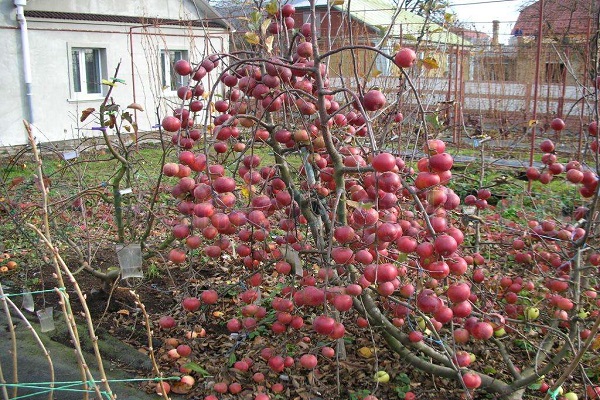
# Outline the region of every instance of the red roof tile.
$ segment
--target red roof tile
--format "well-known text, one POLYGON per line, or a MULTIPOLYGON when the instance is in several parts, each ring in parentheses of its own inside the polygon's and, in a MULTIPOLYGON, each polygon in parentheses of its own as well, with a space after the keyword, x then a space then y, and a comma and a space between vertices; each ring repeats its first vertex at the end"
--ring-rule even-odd
MULTIPOLYGON (((591 21, 591 27, 592 35, 595 30, 598 22, 596 17, 600 3, 598 0, 545 0, 543 14, 543 31, 545 36, 561 36, 565 35, 572 36, 586 36, 588 29, 588 21, 591 21)), ((514 26, 513 30, 513 34, 521 34, 525 36, 537 36, 540 5, 538 1, 526 7, 521 11, 517 21, 514 26)))
POLYGON ((470 40, 473 39, 481 41, 484 40, 491 40, 491 37, 486 33, 461 27, 453 27, 448 30, 460 36, 470 40))

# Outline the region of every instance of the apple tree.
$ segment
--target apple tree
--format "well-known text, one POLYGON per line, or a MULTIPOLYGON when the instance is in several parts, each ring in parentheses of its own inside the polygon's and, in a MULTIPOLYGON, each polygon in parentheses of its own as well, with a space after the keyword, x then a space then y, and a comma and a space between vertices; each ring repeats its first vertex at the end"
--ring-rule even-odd
MULTIPOLYGON (((162 120, 162 130, 172 133, 172 144, 178 148, 178 159, 165 164, 163 171, 170 181, 181 219, 172 227, 179 244, 168 253, 170 262, 185 265, 208 261, 238 268, 229 278, 244 283, 233 298, 237 314, 227 316, 226 329, 234 335, 245 335, 264 327, 261 335, 303 335, 328 345, 299 352, 292 358, 281 348, 264 346, 258 359, 235 361, 234 369, 256 371, 260 364, 278 375, 298 363, 309 372, 330 357, 344 358, 344 337, 349 324, 370 330, 408 365, 441 378, 471 399, 479 390, 512 399, 521 398, 526 388, 556 396, 561 385, 575 378, 590 398, 598 398, 600 391, 585 363, 598 362, 599 328, 597 222, 598 171, 572 159, 566 166, 558 162, 553 143, 542 142, 544 169, 531 168, 526 172, 535 189, 564 175, 566 182, 579 187, 581 205, 572 217, 542 216, 523 210, 515 220, 504 220, 488 202, 494 190, 474 186, 472 193, 463 199, 450 188, 457 179, 452 173, 454 162, 443 140, 429 138, 423 98, 412 83, 417 55, 407 46, 390 55, 374 47, 357 44, 326 49, 313 21, 294 30, 294 6, 270 3, 261 8, 258 30, 245 34, 249 49, 229 54, 212 54, 197 63, 179 60, 174 67, 178 73, 189 78, 189 84, 179 89, 180 106, 162 120), (349 61, 357 50, 372 52, 393 64, 398 74, 394 87, 376 86, 368 77, 332 78, 328 63, 333 54, 346 53, 349 61), (388 138, 400 131, 409 113, 419 134, 397 148, 388 138), (473 219, 482 228, 482 252, 473 252, 473 219), (401 151, 418 147, 424 156, 413 159, 401 151), (477 209, 475 217, 465 218, 463 206, 477 209), (207 73, 217 77, 210 83, 207 73)), ((181 304, 190 314, 218 303, 228 288, 212 287, 195 296, 188 294, 181 304)), ((211 388, 215 393, 240 393, 240 383, 217 383, 211 388)), ((597 124, 589 123, 591 147, 597 158, 597 124)), ((385 383, 386 371, 379 371, 368 388, 385 383)), ((195 356, 186 349, 173 348, 172 358, 195 356)), ((159 325, 170 329, 176 321, 165 316, 159 325)), ((265 375, 255 371, 252 384, 263 384, 265 375)), ((271 388, 276 394, 283 384, 275 382, 271 388)), ((270 398, 259 390, 255 398, 270 398)))

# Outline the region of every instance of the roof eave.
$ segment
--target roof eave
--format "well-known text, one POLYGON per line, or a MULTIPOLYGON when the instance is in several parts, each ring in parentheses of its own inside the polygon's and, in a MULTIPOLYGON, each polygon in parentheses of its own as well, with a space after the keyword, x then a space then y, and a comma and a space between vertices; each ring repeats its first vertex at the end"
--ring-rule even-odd
POLYGON ((213 7, 205 0, 191 0, 199 10, 206 10, 208 14, 213 14, 211 15, 206 15, 212 20, 218 20, 220 24, 222 24, 225 28, 231 32, 235 32, 235 30, 231 23, 225 18, 213 7))

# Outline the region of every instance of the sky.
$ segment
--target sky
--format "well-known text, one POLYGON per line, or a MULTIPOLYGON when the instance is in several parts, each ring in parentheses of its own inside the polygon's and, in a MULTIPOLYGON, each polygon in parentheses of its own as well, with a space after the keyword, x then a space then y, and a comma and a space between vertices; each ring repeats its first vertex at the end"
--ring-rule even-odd
POLYGON ((458 20, 464 22, 465 27, 470 28, 474 25, 477 30, 487 33, 491 36, 492 30, 492 20, 500 20, 500 34, 499 41, 502 43, 507 43, 512 29, 519 14, 519 9, 524 5, 532 3, 532 1, 522 0, 450 0, 450 9, 457 15, 458 20))

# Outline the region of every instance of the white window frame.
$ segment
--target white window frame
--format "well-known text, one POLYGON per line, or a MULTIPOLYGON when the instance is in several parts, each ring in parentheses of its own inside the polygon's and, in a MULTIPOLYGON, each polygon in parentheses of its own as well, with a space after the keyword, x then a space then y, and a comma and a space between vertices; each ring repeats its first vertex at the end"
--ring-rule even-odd
POLYGON ((189 52, 185 49, 162 49, 160 52, 160 58, 159 62, 160 68, 160 75, 162 87, 164 92, 176 92, 179 87, 187 84, 187 77, 177 75, 173 68, 174 62, 182 59, 189 60, 189 52), (175 87, 172 87, 172 80, 173 76, 175 80, 175 87), (174 61, 171 63, 171 54, 174 54, 174 61))
POLYGON ((81 45, 73 45, 69 47, 69 67, 71 79, 70 82, 70 91, 72 98, 77 100, 96 99, 102 98, 105 93, 105 88, 102 84, 102 79, 106 79, 106 48, 94 45, 93 46, 81 45), (100 91, 88 91, 88 76, 85 63, 85 51, 93 50, 96 73, 98 81, 95 85, 100 91), (79 91, 75 91, 79 85, 79 91), (77 72, 75 71, 78 65, 77 72))

